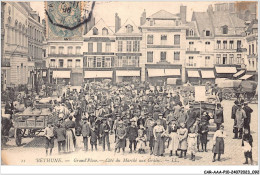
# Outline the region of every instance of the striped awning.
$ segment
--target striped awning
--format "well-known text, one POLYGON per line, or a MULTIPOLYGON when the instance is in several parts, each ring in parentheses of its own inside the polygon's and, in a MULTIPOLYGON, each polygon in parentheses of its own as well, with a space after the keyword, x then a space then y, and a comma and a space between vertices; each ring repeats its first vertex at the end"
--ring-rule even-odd
POLYGON ((84 78, 112 78, 113 71, 85 71, 85 75, 84 78))
POLYGON ((246 80, 252 77, 254 75, 249 75, 247 74, 238 79, 242 80, 246 80))
POLYGON ((236 67, 215 67, 216 71, 216 73, 233 73, 233 74, 237 72, 237 71, 236 67))
POLYGON ((206 79, 207 78, 215 78, 214 72, 211 70, 205 70, 201 71, 202 78, 206 79))
POLYGON ((138 70, 117 70, 116 72, 116 76, 140 76, 140 71, 138 70))
POLYGON ((198 71, 192 70, 194 71, 188 71, 188 77, 193 78, 199 78, 200 76, 198 71))
POLYGON ((244 73, 246 71, 244 70, 240 70, 240 71, 234 74, 233 77, 237 78, 238 77, 244 73))
POLYGON ((70 71, 53 71, 53 78, 70 78, 70 71))

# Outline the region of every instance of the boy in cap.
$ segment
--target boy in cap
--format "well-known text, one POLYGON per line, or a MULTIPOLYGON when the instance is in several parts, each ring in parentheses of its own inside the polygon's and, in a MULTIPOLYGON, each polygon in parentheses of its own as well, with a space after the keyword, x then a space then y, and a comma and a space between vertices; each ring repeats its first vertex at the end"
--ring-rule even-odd
POLYGON ((105 145, 107 142, 107 147, 109 152, 110 150, 109 134, 110 128, 107 122, 107 120, 108 119, 104 118, 102 119, 102 123, 100 127, 100 135, 102 139, 103 151, 105 151, 105 145))
POLYGON ((131 122, 131 126, 128 127, 127 132, 127 136, 129 140, 129 144, 130 152, 128 153, 132 153, 132 145, 134 145, 134 151, 136 151, 136 146, 137 142, 136 144, 136 139, 138 135, 138 129, 136 125, 135 124, 135 120, 131 119, 130 122, 131 122))
POLYGON ((116 131, 116 135, 117 139, 116 139, 115 154, 118 149, 118 153, 120 152, 120 148, 122 148, 124 154, 125 150, 126 142, 126 136, 127 132, 125 127, 123 123, 123 121, 119 121, 118 123, 118 127, 116 131))
POLYGON ((87 118, 85 117, 83 117, 82 122, 81 131, 83 138, 84 147, 84 151, 88 151, 88 138, 90 135, 90 127, 87 121, 87 118))
POLYGON ((58 145, 58 152, 60 155, 61 149, 64 153, 65 150, 65 146, 66 134, 66 129, 60 125, 58 122, 57 127, 54 131, 54 134, 57 139, 58 145))
POLYGON ((52 153, 52 150, 54 146, 54 127, 53 127, 51 122, 49 122, 48 121, 47 126, 44 130, 44 134, 46 142, 45 146, 46 152, 46 156, 48 156, 48 149, 50 149, 50 151, 49 155, 53 154, 52 153))

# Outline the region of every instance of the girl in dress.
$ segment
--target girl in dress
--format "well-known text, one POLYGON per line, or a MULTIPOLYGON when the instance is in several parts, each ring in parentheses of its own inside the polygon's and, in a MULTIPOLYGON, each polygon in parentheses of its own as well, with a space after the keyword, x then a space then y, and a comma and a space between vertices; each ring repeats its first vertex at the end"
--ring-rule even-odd
POLYGON ((179 149, 181 150, 181 154, 180 154, 179 158, 182 158, 183 156, 184 153, 184 157, 186 160, 187 146, 187 142, 188 130, 189 129, 185 128, 185 124, 184 123, 180 123, 180 127, 182 127, 177 130, 177 131, 179 142, 179 149))
POLYGON ((179 144, 178 136, 177 131, 177 126, 176 122, 172 121, 170 126, 168 127, 168 131, 170 139, 169 145, 170 155, 168 156, 172 156, 173 154, 174 151, 175 153, 176 154, 174 155, 179 156, 177 152, 179 144))
POLYGON ((138 137, 136 138, 137 144, 137 149, 139 154, 143 154, 145 153, 145 149, 144 149, 146 145, 146 135, 144 133, 144 128, 141 124, 139 131, 138 129, 138 137))
POLYGON ((197 144, 197 136, 198 134, 196 132, 196 127, 194 123, 193 127, 190 128, 190 133, 188 135, 188 140, 187 138, 188 146, 188 150, 191 155, 191 156, 190 160, 195 161, 195 153, 197 152, 196 148, 197 144))
POLYGON ((215 159, 217 154, 218 154, 218 161, 220 161, 221 154, 224 154, 224 139, 226 136, 226 132, 224 130, 224 126, 222 125, 220 125, 220 129, 216 131, 213 137, 213 150, 212 150, 214 154, 213 158, 213 162, 214 162, 217 160, 215 159))

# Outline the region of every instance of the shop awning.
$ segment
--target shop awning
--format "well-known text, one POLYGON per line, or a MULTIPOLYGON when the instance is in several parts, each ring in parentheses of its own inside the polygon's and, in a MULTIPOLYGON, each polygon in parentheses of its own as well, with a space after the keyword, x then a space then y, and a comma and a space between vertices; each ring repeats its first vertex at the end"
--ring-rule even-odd
POLYGON ((188 71, 188 77, 193 78, 199 78, 200 76, 198 71, 188 71))
POLYGON ((247 75, 245 75, 238 79, 242 80, 246 80, 252 77, 254 75, 245 74, 247 75))
POLYGON ((138 70, 117 70, 116 72, 116 76, 140 76, 140 71, 138 70))
POLYGON ((180 69, 165 69, 165 76, 180 76, 180 69))
POLYGON ((167 78, 167 84, 170 85, 176 85, 179 78, 167 78))
POLYGON ((85 75, 84 78, 112 78, 112 75, 113 71, 85 71, 85 75))
POLYGON ((151 77, 156 77, 165 76, 164 69, 148 69, 148 76, 151 77))
POLYGON ((70 78, 70 71, 53 71, 53 78, 70 78))
POLYGON ((237 71, 236 67, 216 67, 216 73, 232 73, 233 74, 237 72, 237 71))
POLYGON ((234 74, 233 77, 237 78, 237 77, 241 75, 246 71, 244 70, 240 70, 240 71, 234 74))
POLYGON ((201 71, 202 78, 206 78, 204 79, 209 78, 215 78, 214 72, 211 70, 204 70, 206 71, 201 71))

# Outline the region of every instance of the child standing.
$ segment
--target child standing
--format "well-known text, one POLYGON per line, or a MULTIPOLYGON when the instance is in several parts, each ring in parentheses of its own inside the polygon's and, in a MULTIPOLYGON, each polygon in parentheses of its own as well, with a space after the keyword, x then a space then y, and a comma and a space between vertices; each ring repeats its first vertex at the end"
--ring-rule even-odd
POLYGON ((252 147, 253 139, 251 134, 250 134, 248 129, 244 129, 244 133, 242 141, 242 145, 246 161, 245 160, 244 164, 248 164, 248 158, 250 158, 251 165, 253 164, 252 153, 252 147))
POLYGON ((185 128, 185 124, 184 123, 180 123, 180 127, 182 127, 177 130, 177 131, 179 143, 179 149, 181 150, 181 154, 180 154, 179 158, 182 158, 183 156, 184 153, 184 159, 186 159, 187 147, 187 142, 188 130, 189 129, 185 128))
POLYGON ((146 135, 144 133, 144 127, 142 126, 140 126, 140 129, 138 131, 138 137, 136 138, 137 146, 138 153, 140 154, 144 153, 143 154, 145 153, 144 147, 145 149, 146 143, 146 135))
POLYGON ((53 154, 52 153, 52 150, 54 146, 54 127, 53 127, 51 122, 49 122, 48 121, 47 126, 44 130, 44 135, 46 139, 45 150, 46 148, 46 156, 48 156, 48 149, 50 149, 50 151, 49 155, 53 154))
POLYGON ((59 124, 57 124, 57 128, 54 130, 54 134, 57 139, 58 145, 58 149, 59 155, 62 149, 63 153, 65 151, 65 147, 66 133, 66 129, 59 124))
POLYGON ((195 161, 195 157, 197 142, 197 138, 196 127, 194 124, 193 127, 190 128, 190 133, 188 135, 188 140, 187 138, 188 144, 188 150, 191 155, 191 156, 190 160, 195 161))
POLYGON ((98 130, 96 126, 95 127, 95 123, 93 123, 91 124, 90 133, 90 137, 91 151, 93 151, 93 146, 95 146, 95 150, 97 151, 97 144, 98 134, 98 130))
POLYGON ((179 156, 177 152, 179 144, 178 136, 177 131, 177 125, 175 121, 171 121, 171 123, 169 127, 168 126, 168 131, 170 138, 169 146, 170 154, 169 156, 172 156, 173 154, 174 151, 175 153, 176 154, 174 155, 179 156))

